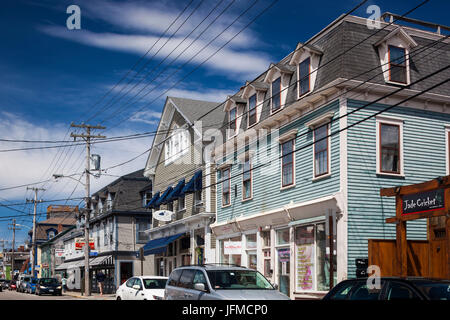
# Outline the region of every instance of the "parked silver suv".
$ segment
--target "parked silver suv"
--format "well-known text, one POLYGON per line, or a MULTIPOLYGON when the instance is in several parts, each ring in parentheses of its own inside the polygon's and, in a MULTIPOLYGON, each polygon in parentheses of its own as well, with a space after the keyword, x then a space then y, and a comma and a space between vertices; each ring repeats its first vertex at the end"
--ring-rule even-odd
POLYGON ((264 276, 257 271, 243 267, 229 265, 211 264, 187 266, 174 269, 170 275, 165 289, 164 298, 167 300, 289 300, 289 297, 276 290, 264 276))

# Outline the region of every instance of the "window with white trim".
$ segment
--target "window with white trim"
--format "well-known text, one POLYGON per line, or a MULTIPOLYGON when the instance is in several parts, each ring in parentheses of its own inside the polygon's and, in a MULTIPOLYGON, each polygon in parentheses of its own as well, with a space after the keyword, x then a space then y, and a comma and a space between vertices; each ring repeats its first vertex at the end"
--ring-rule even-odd
POLYGON ((294 145, 295 139, 291 139, 281 144, 282 160, 282 187, 290 186, 294 184, 294 145))
POLYGON ((188 152, 189 146, 189 134, 187 130, 178 128, 176 125, 173 129, 173 134, 166 140, 165 145, 165 164, 167 165, 173 162, 188 152))
POLYGON ((178 206, 177 211, 179 212, 185 210, 185 197, 183 196, 179 198, 178 199, 178 206))
POLYGON ((252 198, 252 168, 250 160, 249 160, 247 156, 246 159, 243 165, 243 179, 242 196, 243 200, 247 200, 251 198, 252 198))
POLYGON ((377 126, 376 130, 377 138, 377 173, 380 174, 396 175, 403 176, 404 172, 402 143, 403 145, 403 121, 395 119, 377 119, 377 126))
POLYGON ((388 46, 389 68, 389 81, 401 83, 406 84, 407 80, 406 50, 403 48, 391 45, 388 46))
POLYGON ((235 107, 229 110, 229 130, 230 128, 229 135, 230 137, 235 135, 236 133, 237 127, 236 129, 237 121, 237 107, 235 107))
POLYGON ((314 177, 318 177, 329 173, 329 145, 328 132, 329 124, 326 124, 319 127, 315 128, 313 133, 314 135, 314 177))
POLYGON ((308 57, 299 64, 298 70, 298 74, 299 96, 301 96, 305 94, 310 91, 310 57, 308 57))
POLYGON ((281 108, 281 76, 280 76, 271 83, 271 109, 273 113, 281 108))
POLYGON ((248 104, 248 126, 250 126, 254 125, 257 121, 257 111, 256 107, 257 99, 256 92, 255 94, 249 97, 248 104))
POLYGON ((230 205, 231 200, 230 197, 231 196, 230 189, 230 169, 229 167, 222 170, 222 206, 226 206, 230 205))

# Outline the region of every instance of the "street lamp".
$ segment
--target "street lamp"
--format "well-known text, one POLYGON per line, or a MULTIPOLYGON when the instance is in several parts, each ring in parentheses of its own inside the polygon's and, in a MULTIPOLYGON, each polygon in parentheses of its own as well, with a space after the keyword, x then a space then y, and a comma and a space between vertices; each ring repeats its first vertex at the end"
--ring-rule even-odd
POLYGON ((69 178, 76 181, 81 184, 85 186, 85 184, 81 182, 81 179, 78 180, 69 175, 70 176, 66 176, 62 174, 53 174, 53 178, 56 180, 60 178, 69 178))

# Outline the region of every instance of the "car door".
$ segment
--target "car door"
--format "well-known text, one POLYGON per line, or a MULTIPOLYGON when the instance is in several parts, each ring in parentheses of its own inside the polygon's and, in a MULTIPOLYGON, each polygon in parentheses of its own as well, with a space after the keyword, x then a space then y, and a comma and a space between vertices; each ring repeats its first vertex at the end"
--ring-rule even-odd
POLYGON ((180 278, 183 269, 174 269, 170 275, 165 288, 165 292, 164 296, 166 300, 176 300, 178 295, 178 291, 182 289, 178 287, 178 282, 180 278))
POLYGON ((389 283, 386 291, 385 298, 387 300, 422 300, 422 299, 418 292, 415 291, 412 287, 405 283, 398 281, 393 280, 395 281, 389 281, 389 283))
POLYGON ((196 270, 193 280, 193 295, 192 300, 200 300, 206 298, 209 292, 209 287, 204 272, 201 270, 196 270), (198 291, 200 290, 195 289, 195 284, 199 284, 197 283, 204 284, 205 290, 206 291, 198 291))
POLYGON ((125 284, 123 291, 122 296, 124 300, 130 300, 132 296, 132 287, 134 283, 135 279, 134 277, 129 279, 128 279, 125 284))
POLYGON ((130 298, 132 300, 143 300, 145 296, 143 289, 143 284, 141 279, 139 278, 135 278, 135 280, 131 289, 131 293, 130 298), (133 287, 137 285, 138 285, 140 289, 138 290, 133 287))
POLYGON ((196 270, 194 269, 184 269, 182 273, 179 282, 180 291, 179 289, 179 295, 177 299, 182 300, 195 300, 197 295, 197 291, 193 289, 193 279, 196 272, 196 270))

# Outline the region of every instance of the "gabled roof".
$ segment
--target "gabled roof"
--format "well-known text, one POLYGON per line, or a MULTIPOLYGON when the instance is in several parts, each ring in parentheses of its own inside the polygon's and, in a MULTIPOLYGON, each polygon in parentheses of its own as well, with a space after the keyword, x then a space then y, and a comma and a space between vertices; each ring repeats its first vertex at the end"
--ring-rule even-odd
POLYGON ((176 110, 185 120, 188 125, 194 128, 194 123, 198 120, 202 121, 202 128, 205 130, 209 128, 220 128, 225 121, 225 115, 223 114, 222 107, 223 103, 175 97, 171 97, 167 96, 166 100, 160 120, 155 138, 145 167, 144 174, 146 177, 150 177, 154 174, 156 165, 159 161, 162 144, 171 132, 159 133, 163 130, 167 130, 172 120, 173 115, 176 110))
POLYGON ((409 44, 410 47, 415 47, 418 45, 416 41, 401 27, 399 26, 384 37, 375 43, 376 47, 388 40, 396 36, 400 37, 409 44))
POLYGON ((277 72, 288 74, 292 74, 294 73, 296 69, 295 66, 294 66, 287 64, 277 63, 279 64, 271 63, 264 79, 264 82, 266 82, 271 78, 273 73, 279 71, 277 72))
POLYGON ((289 63, 292 65, 296 64, 299 61, 297 61, 303 53, 303 52, 307 51, 311 54, 322 55, 323 53, 317 46, 309 44, 305 44, 300 42, 297 45, 295 50, 292 55, 289 63))

